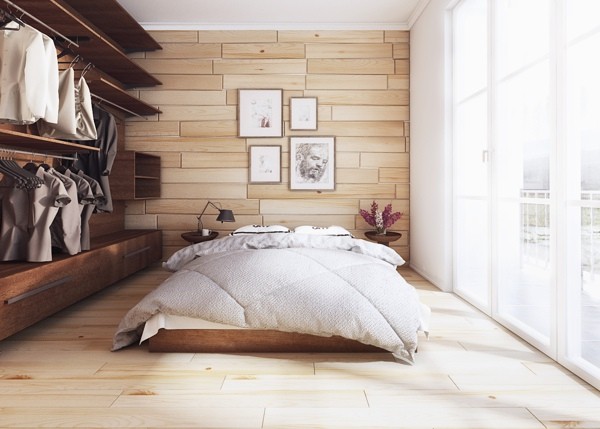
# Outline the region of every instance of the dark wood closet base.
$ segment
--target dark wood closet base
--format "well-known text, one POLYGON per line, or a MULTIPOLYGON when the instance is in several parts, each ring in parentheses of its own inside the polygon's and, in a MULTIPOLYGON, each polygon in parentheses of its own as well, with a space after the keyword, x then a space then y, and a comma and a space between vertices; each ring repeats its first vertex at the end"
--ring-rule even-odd
POLYGON ((125 230, 94 238, 92 242, 92 249, 73 256, 55 256, 53 262, 39 263, 18 263, 0 262, 0 341, 15 333, 140 270, 159 260, 162 256, 162 235, 160 230, 125 230))

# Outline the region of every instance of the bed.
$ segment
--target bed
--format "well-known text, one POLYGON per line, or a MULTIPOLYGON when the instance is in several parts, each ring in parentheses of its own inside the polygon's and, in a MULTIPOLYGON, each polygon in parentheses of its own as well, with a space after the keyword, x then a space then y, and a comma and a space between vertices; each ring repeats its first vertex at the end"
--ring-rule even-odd
POLYGON ((174 254, 162 266, 174 273, 136 304, 122 319, 113 338, 113 351, 148 340, 151 351, 204 352, 248 352, 385 351, 406 362, 413 363, 420 332, 427 332, 429 309, 420 302, 416 290, 401 277, 395 268, 405 262, 394 250, 382 245, 353 237, 344 228, 298 228, 293 232, 282 226, 270 227, 248 226, 237 230, 230 236, 185 247, 174 254))

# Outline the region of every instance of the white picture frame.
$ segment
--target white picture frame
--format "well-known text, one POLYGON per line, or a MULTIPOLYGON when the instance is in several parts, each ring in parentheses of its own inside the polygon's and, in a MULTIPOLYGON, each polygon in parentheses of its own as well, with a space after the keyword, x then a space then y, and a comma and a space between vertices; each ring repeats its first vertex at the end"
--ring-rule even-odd
POLYGON ((319 191, 335 189, 335 137, 313 137, 300 136, 296 137, 290 137, 290 190, 315 190, 319 191))
POLYGON ((278 145, 253 145, 249 147, 249 183, 258 184, 277 183, 281 183, 281 169, 282 147, 278 145))
POLYGON ((283 137, 283 89, 238 89, 238 137, 283 137))
POLYGON ((318 101, 316 97, 290 97, 290 130, 318 130, 318 101))

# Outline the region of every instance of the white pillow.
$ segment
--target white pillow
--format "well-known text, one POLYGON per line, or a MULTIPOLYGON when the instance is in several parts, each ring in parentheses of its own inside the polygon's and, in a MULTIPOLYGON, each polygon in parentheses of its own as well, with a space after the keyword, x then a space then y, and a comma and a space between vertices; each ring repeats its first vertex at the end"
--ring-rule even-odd
POLYGON ((260 225, 248 225, 239 228, 232 232, 231 235, 255 234, 276 233, 289 233, 291 232, 287 227, 279 225, 262 226, 260 225))
POLYGON ((327 227, 323 227, 304 225, 306 226, 300 226, 295 228, 294 232, 300 234, 320 235, 325 236, 346 236, 353 237, 351 233, 343 227, 334 225, 327 227))

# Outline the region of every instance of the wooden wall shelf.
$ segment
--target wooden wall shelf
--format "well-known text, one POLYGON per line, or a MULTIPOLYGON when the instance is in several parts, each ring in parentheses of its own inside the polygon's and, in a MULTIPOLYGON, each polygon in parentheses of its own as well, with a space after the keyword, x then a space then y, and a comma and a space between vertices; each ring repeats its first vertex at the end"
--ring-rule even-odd
POLYGON ((5 338, 110 285, 158 261, 162 256, 162 235, 160 230, 126 230, 93 239, 91 249, 72 256, 64 255, 55 255, 52 262, 38 263, 0 262, 0 340, 5 338))
MULTIPOLYGON (((159 85, 161 82, 130 59, 118 45, 107 35, 97 28, 82 15, 68 4, 59 0, 10 0, 17 5, 58 32, 79 44, 79 48, 74 46, 68 48, 79 54, 87 61, 127 86, 150 86, 159 85)), ((28 24, 42 32, 48 33, 48 29, 36 22, 29 22, 26 17, 24 19, 28 24)))
MULTIPOLYGON (((9 262, 0 264, 0 340, 50 315, 159 260, 162 252, 162 231, 124 231, 124 202, 115 200, 114 212, 92 217, 92 249, 73 256, 57 255, 48 263, 9 262), (96 235, 99 229, 111 235, 96 235)), ((152 115, 160 112, 126 91, 131 88, 158 85, 159 81, 140 67, 127 56, 125 51, 154 49, 158 46, 147 46, 149 35, 140 35, 143 31, 115 0, 5 0, 6 8, 13 16, 21 17, 21 11, 15 12, 18 7, 27 12, 22 18, 25 23, 58 40, 70 39, 79 44, 79 48, 62 41, 56 48, 67 48, 69 55, 81 55, 83 66, 90 62, 94 67, 86 77, 92 93, 120 107, 121 111, 137 115, 152 115), (99 27, 106 28, 107 32, 100 31, 99 27), (52 28, 52 32, 41 22, 52 28)), ((1 124, 0 129, 0 147, 18 151, 24 149, 39 154, 68 154, 100 150, 83 144, 37 136, 35 127, 1 124)), ((142 154, 129 156, 127 151, 120 151, 132 163, 126 175, 131 181, 129 192, 136 198, 151 197, 160 193, 160 158, 142 154)), ((122 117, 117 118, 120 135, 124 135, 122 117)), ((118 175, 111 179, 111 188, 119 184, 118 175)))
POLYGON ((161 50, 161 45, 153 39, 133 17, 115 0, 63 0, 85 17, 122 47, 125 52, 135 52, 161 50))
POLYGON ((95 77, 91 73, 85 75, 90 91, 94 94, 119 105, 124 113, 128 115, 141 115, 141 116, 158 114, 162 112, 157 107, 150 105, 139 99, 133 96, 121 88, 104 78, 99 76, 95 77))
MULTIPOLYGON (((44 33, 54 37, 57 41, 57 49, 66 48, 74 55, 80 55, 82 65, 90 63, 95 67, 85 76, 91 91, 102 105, 115 108, 126 116, 146 116, 161 113, 159 109, 141 100, 127 90, 132 88, 160 85, 161 82, 130 59, 125 52, 142 51, 161 49, 160 45, 138 24, 116 0, 10 0, 5 7, 7 11, 17 14, 10 2, 28 13, 21 17, 29 25, 44 33), (79 48, 64 41, 63 36, 77 43, 79 48), (100 30, 100 26, 107 31, 100 30)), ((16 148, 25 148, 39 151, 68 153, 66 152, 97 150, 86 146, 54 139, 49 139, 21 132, 7 131, 3 129, 0 136, 0 144, 16 148)), ((69 55, 69 62, 74 58, 69 55)))
POLYGON ((13 130, 0 128, 0 145, 7 146, 16 149, 23 149, 32 150, 36 152, 70 153, 86 151, 99 151, 98 148, 76 143, 48 138, 26 133, 13 130))
POLYGON ((160 198, 161 192, 161 160, 159 156, 133 151, 121 151, 114 162, 111 177, 111 182, 112 196, 114 200, 130 200, 160 198))

